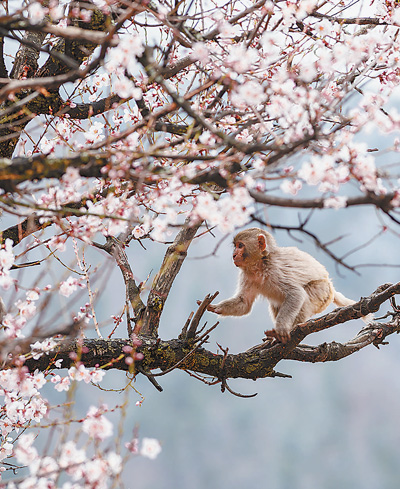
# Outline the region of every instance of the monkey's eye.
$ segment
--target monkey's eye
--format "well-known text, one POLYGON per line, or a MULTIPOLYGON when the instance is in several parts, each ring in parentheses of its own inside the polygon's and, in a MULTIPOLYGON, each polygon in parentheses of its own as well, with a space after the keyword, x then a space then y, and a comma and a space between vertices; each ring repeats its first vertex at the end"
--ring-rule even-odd
POLYGON ((240 242, 238 244, 237 242, 237 247, 240 249, 244 248, 244 244, 240 242))

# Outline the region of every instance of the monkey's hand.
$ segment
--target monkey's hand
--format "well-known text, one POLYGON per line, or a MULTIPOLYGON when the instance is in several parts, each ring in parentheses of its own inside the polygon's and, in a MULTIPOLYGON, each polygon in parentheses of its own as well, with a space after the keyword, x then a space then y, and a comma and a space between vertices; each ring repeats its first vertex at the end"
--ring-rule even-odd
POLYGON ((207 306, 207 310, 214 313, 218 314, 220 313, 219 310, 218 306, 214 304, 210 304, 207 306))
POLYGON ((274 338, 284 344, 288 342, 290 339, 290 330, 281 330, 271 329, 273 330, 268 330, 263 333, 265 334, 267 340, 274 338))
MULTIPOLYGON (((220 314, 219 310, 217 305, 213 304, 209 304, 206 309, 207 310, 214 313, 219 314, 220 314)), ((198 300, 196 301, 199 306, 200 304, 201 306, 202 302, 198 300)))

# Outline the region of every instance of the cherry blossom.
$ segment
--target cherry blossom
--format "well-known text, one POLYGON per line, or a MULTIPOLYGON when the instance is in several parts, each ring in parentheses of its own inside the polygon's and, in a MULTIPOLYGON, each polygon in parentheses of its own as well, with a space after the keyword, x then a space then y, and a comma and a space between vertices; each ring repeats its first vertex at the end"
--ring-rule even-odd
POLYGON ((67 391, 69 390, 70 386, 71 383, 69 378, 67 377, 63 377, 65 378, 60 378, 60 379, 56 384, 54 387, 58 392, 67 391))
POLYGON ((77 473, 81 473, 80 466, 82 464, 87 460, 85 450, 77 448, 75 441, 70 440, 63 444, 60 451, 60 456, 58 460, 59 465, 72 475, 77 473))
POLYGON ((343 196, 333 196, 335 197, 331 197, 324 200, 324 207, 329 208, 339 209, 344 207, 346 206, 347 198, 343 196))
POLYGON ((302 188, 302 184, 300 180, 294 179, 296 180, 284 180, 280 186, 281 190, 285 193, 290 193, 288 194, 296 195, 301 188, 302 188))
POLYGON ((33 2, 29 4, 28 9, 27 8, 30 21, 34 24, 37 24, 43 21, 46 13, 47 8, 46 10, 39 2, 33 2))
POLYGON ((161 446, 158 440, 153 438, 148 438, 144 437, 142 441, 139 454, 140 453, 143 457, 144 456, 151 459, 155 459, 161 452, 161 446))
POLYGON ((80 280, 72 276, 70 276, 67 280, 61 283, 59 289, 60 294, 66 297, 68 297, 74 292, 75 292, 80 285, 80 280))
POLYGON ((96 121, 91 124, 89 128, 84 134, 85 140, 86 138, 86 143, 91 144, 95 144, 93 143, 101 141, 106 137, 103 133, 104 129, 104 127, 102 123, 98 121, 96 121))
POLYGON ((242 108, 246 107, 248 105, 256 106, 264 101, 266 98, 263 88, 261 84, 254 81, 247 81, 246 83, 240 84, 232 94, 232 103, 236 106, 242 108))
POLYGON ((94 406, 92 406, 89 410, 86 418, 83 422, 82 426, 82 430, 91 437, 96 439, 103 440, 111 436, 113 432, 113 426, 111 422, 102 414, 102 410, 94 406))
POLYGON ((31 344, 32 355, 34 359, 39 359, 45 352, 47 355, 57 346, 57 342, 54 339, 50 338, 47 339, 41 342, 37 341, 33 344, 31 344))
POLYGON ((191 56, 202 63, 202 65, 205 65, 209 62, 210 58, 210 52, 205 43, 199 42, 195 42, 192 47, 192 52, 191 56))
POLYGON ((69 375, 72 380, 81 381, 83 380, 85 383, 89 383, 91 380, 90 370, 86 368, 83 364, 81 364, 77 367, 71 367, 68 371, 69 375))
POLYGON ((19 463, 26 465, 28 465, 37 459, 38 453, 36 449, 32 446, 36 436, 31 432, 25 434, 21 434, 19 437, 18 443, 14 450, 14 454, 19 463))
POLYGON ((127 99, 132 97, 138 100, 142 97, 142 90, 135 85, 132 81, 125 77, 120 76, 116 81, 114 85, 116 93, 122 98, 126 98, 127 99))

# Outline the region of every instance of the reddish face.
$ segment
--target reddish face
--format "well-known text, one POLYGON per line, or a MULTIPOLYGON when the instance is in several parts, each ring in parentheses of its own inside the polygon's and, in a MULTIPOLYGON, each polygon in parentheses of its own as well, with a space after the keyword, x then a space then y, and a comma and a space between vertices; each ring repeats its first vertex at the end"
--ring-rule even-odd
POLYGON ((243 242, 239 241, 235 243, 235 247, 233 253, 233 258, 234 264, 238 267, 242 267, 244 264, 247 255, 246 250, 246 248, 243 242))

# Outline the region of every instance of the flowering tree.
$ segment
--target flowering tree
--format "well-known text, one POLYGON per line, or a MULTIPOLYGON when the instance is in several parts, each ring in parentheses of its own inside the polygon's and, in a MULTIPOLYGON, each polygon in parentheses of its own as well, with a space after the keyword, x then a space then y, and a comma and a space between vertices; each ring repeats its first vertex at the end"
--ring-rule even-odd
MULTIPOLYGON (((343 2, 314 0, 288 1, 247 0, 183 2, 114 0, 50 1, 3 2, 0 20, 0 203, 3 214, 0 283, 9 299, 2 312, 0 391, 3 399, 0 418, 2 470, 27 466, 29 470, 7 484, 11 487, 107 487, 111 479, 119 478, 124 460, 119 452, 98 449, 113 431, 107 413, 119 407, 93 406, 80 421, 83 435, 94 444, 91 452, 66 435, 61 436, 57 456, 40 456, 35 444, 36 432, 26 428, 52 422, 51 408, 41 390, 46 384, 70 394, 76 382, 99 383, 108 369, 126 370, 129 384, 140 373, 161 390, 154 369, 162 369, 162 375, 179 368, 204 381, 217 384, 233 393, 226 380, 237 377, 256 379, 280 375, 274 368, 283 359, 316 362, 338 360, 371 344, 379 345, 389 334, 400 331, 398 310, 393 297, 400 292, 400 284, 384 285, 356 304, 311 320, 295 330, 288 344, 273 343, 260 344, 240 354, 215 353, 203 347, 215 325, 204 331, 199 328, 204 312, 215 296, 207 295, 195 313, 191 313, 178 338, 160 339, 159 327, 165 303, 192 241, 217 229, 226 235, 250 223, 307 234, 338 266, 353 268, 309 229, 310 213, 295 226, 272 222, 265 210, 275 208, 336 210, 344 215, 351 206, 375 206, 383 230, 399 226, 400 188, 394 166, 381 161, 379 155, 399 152, 400 113, 389 102, 400 93, 400 11, 395 1, 362 2, 353 2, 349 10, 343 2), (101 249, 121 271, 126 290, 125 307, 113 316, 114 326, 107 338, 103 338, 105 321, 95 313, 100 295, 92 285, 102 277, 100 269, 92 269, 86 250, 101 249), (390 298, 393 310, 390 321, 372 324, 346 344, 331 343, 313 347, 300 344, 307 335, 376 311, 390 298), (151 242, 168 247, 158 272, 153 279, 139 283, 124 249, 133 242, 138 246, 151 242), (58 296, 76 298, 67 304, 75 317, 68 323, 53 320, 51 330, 43 325, 49 302, 58 296), (385 134, 385 148, 368 147, 366 134, 371 130, 385 134), (48 271, 60 263, 67 272, 48 285, 48 271), (63 255, 76 257, 73 266, 65 265, 63 255), (43 259, 28 258, 43 249, 43 259), (62 472, 68 481, 58 481, 62 472)), ((125 450, 154 458, 161 448, 156 440, 134 437, 125 450)))

